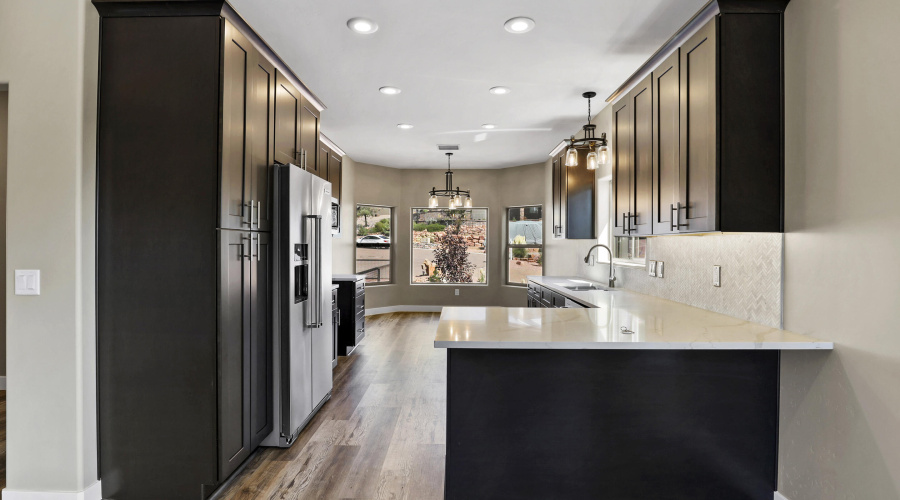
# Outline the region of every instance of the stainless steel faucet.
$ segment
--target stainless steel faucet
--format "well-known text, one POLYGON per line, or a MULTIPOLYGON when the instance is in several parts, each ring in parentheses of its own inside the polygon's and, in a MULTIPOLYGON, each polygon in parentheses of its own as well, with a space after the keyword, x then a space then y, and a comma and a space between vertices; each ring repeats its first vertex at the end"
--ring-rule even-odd
POLYGON ((613 289, 616 278, 614 273, 614 269, 612 253, 611 249, 607 245, 601 244, 596 244, 590 248, 584 260, 586 264, 590 262, 591 252, 596 248, 601 247, 607 250, 609 257, 609 270, 608 287, 613 289))

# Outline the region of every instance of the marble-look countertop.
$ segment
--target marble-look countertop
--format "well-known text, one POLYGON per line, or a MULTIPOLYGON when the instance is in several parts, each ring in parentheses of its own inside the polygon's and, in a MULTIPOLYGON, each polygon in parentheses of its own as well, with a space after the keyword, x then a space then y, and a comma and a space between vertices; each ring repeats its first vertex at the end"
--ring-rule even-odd
POLYGON ((624 290, 574 292, 558 286, 569 279, 582 280, 578 278, 528 278, 591 308, 559 308, 443 307, 434 345, 438 348, 532 349, 653 349, 808 350, 833 350, 833 343, 788 331, 770 327, 671 301, 624 290))

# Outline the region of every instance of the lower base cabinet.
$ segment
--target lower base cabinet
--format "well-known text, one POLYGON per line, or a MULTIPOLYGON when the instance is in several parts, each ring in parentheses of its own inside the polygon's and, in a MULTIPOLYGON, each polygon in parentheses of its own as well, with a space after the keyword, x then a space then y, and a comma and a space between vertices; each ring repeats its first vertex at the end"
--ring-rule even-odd
POLYGON ((546 308, 567 308, 565 296, 530 281, 527 286, 528 287, 527 300, 527 307, 546 308))
POLYGON ((338 333, 338 356, 348 356, 365 337, 365 275, 333 275, 333 283, 339 285, 338 294, 338 305, 340 317, 340 323, 338 333))
POLYGON ((333 368, 337 367, 338 349, 338 335, 341 315, 340 314, 340 310, 338 306, 338 286, 334 285, 331 298, 332 310, 332 360, 333 368))

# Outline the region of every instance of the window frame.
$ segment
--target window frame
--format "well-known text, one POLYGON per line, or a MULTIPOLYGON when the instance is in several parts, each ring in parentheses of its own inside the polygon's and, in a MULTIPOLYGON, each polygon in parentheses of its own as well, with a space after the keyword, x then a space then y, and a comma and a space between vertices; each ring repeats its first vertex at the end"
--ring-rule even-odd
POLYGON ((357 241, 365 236, 361 237, 358 235, 357 218, 356 214, 361 206, 384 209, 388 209, 391 213, 389 218, 391 227, 390 244, 388 250, 389 280, 385 281, 372 281, 374 282, 365 281, 365 287, 373 286, 392 285, 396 282, 395 278, 396 264, 395 236, 396 226, 395 222, 396 218, 396 207, 385 205, 366 203, 355 203, 356 209, 354 213, 353 235, 354 249, 354 273, 359 275, 358 268, 358 252, 359 248, 357 241))
POLYGON ((516 248, 540 248, 541 252, 541 276, 544 276, 544 260, 545 256, 543 240, 543 225, 545 212, 543 204, 529 204, 525 205, 519 205, 509 206, 505 208, 504 229, 504 238, 505 248, 502 259, 506 263, 505 268, 505 285, 520 287, 527 287, 527 283, 514 283, 510 281, 509 260, 509 254, 511 249, 516 248), (520 245, 509 243, 509 211, 515 209, 528 208, 531 207, 541 207, 542 244, 528 244, 520 245))
POLYGON ((490 281, 490 262, 488 251, 489 245, 489 236, 491 232, 490 219, 491 221, 490 208, 486 207, 456 208, 452 210, 485 210, 486 215, 485 226, 485 282, 459 283, 448 283, 418 282, 414 282, 415 272, 413 268, 414 254, 414 245, 413 228, 415 223, 413 216, 415 210, 451 210, 446 207, 430 207, 414 206, 410 208, 410 223, 409 228, 410 232, 409 245, 409 282, 411 286, 451 286, 455 287, 470 286, 475 286, 480 287, 489 285, 490 281))

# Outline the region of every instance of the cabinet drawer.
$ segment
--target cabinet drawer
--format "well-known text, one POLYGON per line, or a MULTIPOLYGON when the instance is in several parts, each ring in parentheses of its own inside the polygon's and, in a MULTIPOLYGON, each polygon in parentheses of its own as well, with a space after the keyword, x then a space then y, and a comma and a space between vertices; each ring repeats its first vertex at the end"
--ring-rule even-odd
POLYGON ((360 295, 364 293, 365 287, 365 282, 363 281, 358 281, 355 288, 356 292, 355 295, 359 296, 360 295))

